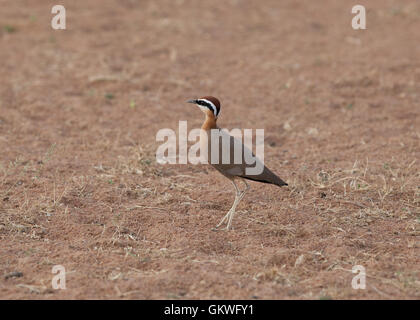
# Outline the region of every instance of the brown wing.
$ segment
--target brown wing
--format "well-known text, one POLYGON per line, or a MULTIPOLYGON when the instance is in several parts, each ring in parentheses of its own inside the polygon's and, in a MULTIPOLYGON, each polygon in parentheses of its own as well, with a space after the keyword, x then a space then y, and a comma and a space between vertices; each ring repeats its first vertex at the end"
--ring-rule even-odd
POLYGON ((224 131, 219 129, 222 135, 222 139, 219 138, 219 150, 218 157, 212 152, 210 141, 213 139, 209 139, 208 156, 209 163, 216 169, 228 178, 232 178, 236 176, 255 181, 272 184, 279 186, 284 186, 288 184, 282 180, 263 164, 242 142, 229 135, 224 131), (241 148, 242 152, 240 156, 240 163, 235 163, 235 143, 241 148), (261 169, 259 173, 255 174, 250 174, 248 169, 254 168, 257 164, 261 169), (256 163, 247 164, 245 160, 245 154, 248 154, 248 159, 251 155, 256 161, 256 163), (216 164, 211 162, 212 156, 213 154, 213 160, 216 160, 216 164), (229 142, 224 145, 223 143, 223 139, 229 142), (226 159, 222 159, 224 155, 226 159))

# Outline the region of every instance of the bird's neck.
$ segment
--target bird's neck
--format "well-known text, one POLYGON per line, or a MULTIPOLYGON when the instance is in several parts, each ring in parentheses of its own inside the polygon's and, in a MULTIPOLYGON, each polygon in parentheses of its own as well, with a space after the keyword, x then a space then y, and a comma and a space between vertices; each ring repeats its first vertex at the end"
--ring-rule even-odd
POLYGON ((206 130, 216 129, 217 127, 216 123, 216 119, 213 117, 209 117, 211 116, 206 115, 206 118, 201 128, 201 129, 206 130))

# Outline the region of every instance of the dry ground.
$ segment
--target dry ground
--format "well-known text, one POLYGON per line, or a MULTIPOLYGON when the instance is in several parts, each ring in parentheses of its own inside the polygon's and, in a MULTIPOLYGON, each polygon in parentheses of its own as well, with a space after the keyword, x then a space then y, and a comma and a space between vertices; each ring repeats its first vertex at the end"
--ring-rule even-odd
POLYGON ((115 0, 61 1, 67 8, 67 31, 53 31, 50 26, 52 1, 0 1, 0 299, 120 298, 131 299, 237 298, 242 299, 391 299, 420 298, 419 262, 420 168, 420 2, 407 0, 329 1, 268 0, 264 1, 207 1, 177 0, 155 1, 115 0), (232 232, 210 231, 230 207, 234 196, 230 183, 208 166, 160 165, 155 161, 156 133, 160 128, 178 128, 178 120, 187 120, 190 129, 199 127, 203 119, 200 111, 185 100, 205 95, 215 95, 223 101, 219 125, 228 128, 265 128, 265 163, 290 185, 287 189, 251 182, 251 190, 240 204, 232 232), (361 1, 367 6, 367 31, 356 31, 351 28, 351 7, 361 1), (67 290, 51 290, 52 266, 60 264, 67 269, 67 290), (352 266, 363 265, 367 273, 367 290, 352 290, 352 266), (6 277, 12 272, 22 272, 22 277, 6 277))

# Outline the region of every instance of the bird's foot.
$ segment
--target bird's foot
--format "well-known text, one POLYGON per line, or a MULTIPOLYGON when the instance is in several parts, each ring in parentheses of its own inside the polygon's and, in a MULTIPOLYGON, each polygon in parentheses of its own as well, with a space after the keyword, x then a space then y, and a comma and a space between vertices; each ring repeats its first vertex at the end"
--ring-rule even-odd
POLYGON ((229 231, 234 229, 232 227, 228 228, 227 226, 223 228, 218 228, 220 227, 216 226, 212 228, 211 231, 216 231, 214 232, 219 231, 229 231))
POLYGON ((231 213, 231 210, 229 210, 229 212, 223 217, 215 228, 219 228, 226 220, 228 220, 229 217, 231 213))

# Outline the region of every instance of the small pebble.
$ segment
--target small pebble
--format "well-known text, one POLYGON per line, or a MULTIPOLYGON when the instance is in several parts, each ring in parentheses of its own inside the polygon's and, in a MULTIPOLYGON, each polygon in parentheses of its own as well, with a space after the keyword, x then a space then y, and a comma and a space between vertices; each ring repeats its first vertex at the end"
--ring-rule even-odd
POLYGON ((5 279, 14 278, 18 278, 23 276, 23 273, 21 272, 14 271, 16 272, 12 272, 6 275, 5 274, 5 279))

